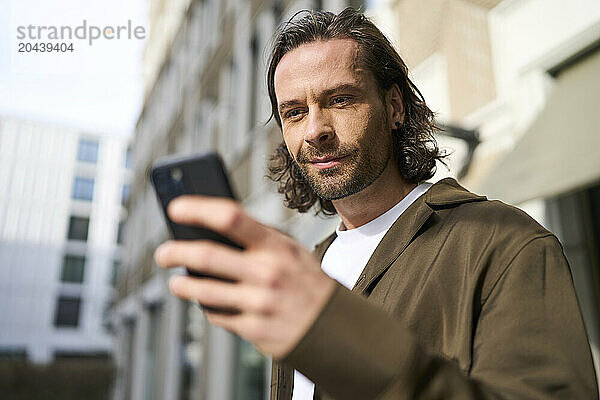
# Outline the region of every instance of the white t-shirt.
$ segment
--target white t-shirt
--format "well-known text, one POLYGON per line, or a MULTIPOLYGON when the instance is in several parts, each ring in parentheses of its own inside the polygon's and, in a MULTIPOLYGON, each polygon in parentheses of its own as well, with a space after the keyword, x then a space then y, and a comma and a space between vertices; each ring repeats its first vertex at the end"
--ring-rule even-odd
MULTIPOLYGON (((422 183, 416 187, 396 205, 386 212, 375 219, 357 228, 349 230, 340 230, 341 222, 336 231, 337 236, 328 248, 322 260, 321 267, 327 275, 336 280, 349 289, 354 286, 365 266, 381 240, 395 221, 415 200, 425 193, 433 185, 430 183, 422 183)), ((298 371, 294 371, 294 384, 292 400, 313 400, 314 384, 298 371)))

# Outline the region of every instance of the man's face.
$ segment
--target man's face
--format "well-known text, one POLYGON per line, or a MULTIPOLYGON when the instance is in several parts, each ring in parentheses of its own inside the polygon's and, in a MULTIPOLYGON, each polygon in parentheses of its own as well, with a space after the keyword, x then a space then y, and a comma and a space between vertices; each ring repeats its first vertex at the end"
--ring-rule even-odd
POLYGON ((330 200, 339 199, 359 192, 375 181, 383 172, 393 158, 391 127, 387 107, 381 102, 375 77, 358 63, 358 44, 352 39, 335 39, 305 44, 287 53, 278 64, 275 72, 274 83, 285 143, 291 155, 318 196, 330 200))

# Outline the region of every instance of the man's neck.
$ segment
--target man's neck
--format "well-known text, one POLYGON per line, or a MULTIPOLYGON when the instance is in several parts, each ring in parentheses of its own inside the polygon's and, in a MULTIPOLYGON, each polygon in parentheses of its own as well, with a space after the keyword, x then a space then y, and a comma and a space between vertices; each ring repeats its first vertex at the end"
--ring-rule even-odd
POLYGON ((343 225, 347 230, 359 227, 377 218, 392 208, 412 191, 418 185, 407 183, 404 181, 397 168, 395 161, 391 160, 381 176, 365 189, 353 195, 337 200, 332 201, 335 208, 342 221, 343 225))

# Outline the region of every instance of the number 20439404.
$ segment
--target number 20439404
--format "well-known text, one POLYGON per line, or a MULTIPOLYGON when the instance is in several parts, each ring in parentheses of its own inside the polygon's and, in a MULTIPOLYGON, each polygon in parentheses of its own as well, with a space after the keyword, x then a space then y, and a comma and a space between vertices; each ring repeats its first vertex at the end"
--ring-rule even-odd
POLYGON ((74 50, 73 43, 26 43, 22 42, 18 44, 18 52, 73 52, 74 50))

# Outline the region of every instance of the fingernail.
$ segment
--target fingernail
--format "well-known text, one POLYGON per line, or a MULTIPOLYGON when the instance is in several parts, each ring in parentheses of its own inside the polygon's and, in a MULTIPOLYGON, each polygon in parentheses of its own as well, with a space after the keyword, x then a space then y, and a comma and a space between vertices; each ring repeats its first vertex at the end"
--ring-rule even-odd
POLYGON ((176 198, 175 198, 168 204, 167 211, 170 217, 173 217, 179 214, 181 210, 182 204, 180 200, 176 198))
POLYGON ((161 259, 164 252, 164 247, 163 245, 159 245, 161 246, 157 247, 154 253, 154 258, 155 262, 159 265, 161 265, 161 259))
POLYGON ((176 287, 182 279, 184 277, 180 276, 177 276, 177 275, 171 277, 168 282, 168 286, 170 291, 173 292, 176 287))

